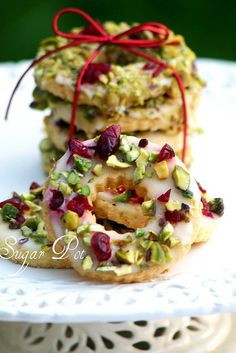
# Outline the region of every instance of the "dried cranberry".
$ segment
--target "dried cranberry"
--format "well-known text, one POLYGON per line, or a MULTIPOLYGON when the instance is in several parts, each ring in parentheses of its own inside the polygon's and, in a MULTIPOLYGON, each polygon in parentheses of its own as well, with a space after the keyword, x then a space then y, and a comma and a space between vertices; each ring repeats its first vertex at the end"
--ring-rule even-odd
POLYGON ((175 157, 175 153, 173 149, 169 144, 165 144, 162 148, 158 156, 157 161, 157 162, 161 162, 161 161, 170 159, 174 157, 175 157))
MULTIPOLYGON (((94 35, 96 36, 100 34, 100 33, 97 29, 97 28, 91 25, 87 25, 89 26, 84 27, 80 32, 79 34, 90 35, 94 35)), ((99 23, 101 23, 98 20, 96 21, 99 23)))
POLYGON ((118 149, 120 140, 121 129, 119 125, 111 125, 102 132, 97 142, 96 151, 96 152, 99 156, 101 159, 106 160, 110 155, 115 153, 118 149))
POLYGON ((39 188, 41 186, 36 182, 32 182, 29 189, 32 190, 39 188))
POLYGON ((62 205, 64 201, 64 197, 62 193, 60 191, 56 190, 52 190, 54 189, 50 190, 50 191, 52 194, 52 196, 49 202, 49 206, 51 210, 56 210, 62 205))
POLYGON ((91 211, 94 208, 89 204, 88 199, 88 198, 82 195, 77 195, 77 196, 68 202, 67 207, 68 210, 75 212, 81 217, 86 209, 87 210, 91 211))
POLYGON ((6 203, 7 205, 7 203, 12 205, 21 211, 25 211, 29 210, 29 207, 23 202, 22 201, 19 196, 18 194, 14 193, 13 192, 13 197, 4 201, 0 203, 0 208, 2 208, 6 203))
POLYGON ((106 63, 90 63, 87 68, 87 69, 84 74, 82 81, 82 83, 88 83, 92 84, 96 82, 101 75, 102 74, 107 74, 111 69, 111 65, 106 63))
POLYGON ((184 219, 182 212, 178 210, 170 211, 167 210, 165 213, 165 217, 166 221, 168 221, 172 223, 177 223, 183 221, 184 219))
POLYGON ((148 144, 148 140, 145 138, 141 139, 140 140, 138 146, 142 148, 146 147, 148 144))
POLYGON ((25 216, 24 218, 23 214, 19 214, 16 216, 16 220, 19 224, 23 224, 25 221, 25 216))
POLYGON ((131 197, 130 201, 135 204, 142 204, 144 202, 144 198, 141 196, 133 196, 135 197, 131 197))
POLYGON ((94 155, 93 151, 86 146, 80 141, 75 139, 71 139, 68 144, 69 149, 72 153, 74 156, 74 154, 87 158, 93 158, 94 156, 94 155))
POLYGON ((158 201, 166 203, 168 202, 170 197, 171 191, 171 189, 170 189, 164 193, 157 198, 158 201))
POLYGON ((213 215, 211 211, 210 210, 210 209, 209 205, 204 197, 201 197, 201 201, 203 205, 202 212, 203 215, 207 217, 213 218, 213 215))
POLYGON ((110 242, 110 238, 107 234, 100 232, 95 232, 91 240, 91 246, 98 261, 104 261, 108 260, 111 256, 111 249, 110 242))
POLYGON ((13 230, 20 229, 20 225, 21 227, 20 223, 15 220, 10 220, 8 227, 9 229, 13 230))
POLYGON ((198 187, 199 189, 202 193, 206 193, 207 191, 203 188, 199 182, 197 182, 198 187))
POLYGON ((144 71, 151 70, 155 69, 156 65, 154 62, 150 62, 146 63, 143 67, 143 69, 144 71))
POLYGON ((120 186, 116 188, 118 189, 116 189, 119 194, 120 194, 126 191, 126 189, 127 189, 125 185, 120 185, 120 186))

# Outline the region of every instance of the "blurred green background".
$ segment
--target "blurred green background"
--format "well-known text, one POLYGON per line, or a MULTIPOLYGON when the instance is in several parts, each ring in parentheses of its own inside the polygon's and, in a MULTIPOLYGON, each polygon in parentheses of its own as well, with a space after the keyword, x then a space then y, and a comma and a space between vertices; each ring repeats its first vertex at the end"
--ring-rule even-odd
MULTIPOLYGON (((6 1, 0 0, 0 37, 1 42, 0 61, 6 61, 19 60, 27 58, 34 58, 39 41, 44 37, 52 35, 51 21, 55 12, 64 7, 79 7, 87 11, 93 16, 102 20, 109 20, 135 22, 154 21, 161 22, 165 24, 176 32, 184 35, 189 46, 201 57, 209 57, 236 60, 236 1, 204 0, 193 1, 189 0, 162 1, 154 0, 86 0, 81 1, 69 0, 43 0, 39 1, 31 0, 12 0, 6 1)), ((79 18, 69 15, 62 23, 64 29, 68 29, 73 26, 79 25, 83 23, 79 18)))

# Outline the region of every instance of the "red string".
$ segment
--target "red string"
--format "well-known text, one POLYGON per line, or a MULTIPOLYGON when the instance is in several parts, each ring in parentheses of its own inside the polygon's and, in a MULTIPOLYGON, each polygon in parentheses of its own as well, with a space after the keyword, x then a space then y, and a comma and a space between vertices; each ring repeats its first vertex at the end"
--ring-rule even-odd
POLYGON ((165 25, 154 22, 147 22, 133 27, 117 35, 109 35, 100 23, 96 21, 85 12, 83 10, 75 8, 64 8, 55 15, 53 21, 53 29, 56 35, 70 40, 72 41, 65 45, 48 52, 34 60, 21 76, 16 85, 10 97, 6 112, 5 119, 7 119, 13 98, 22 80, 31 68, 48 57, 60 51, 70 47, 74 47, 82 43, 96 43, 100 44, 96 50, 94 50, 78 74, 73 98, 72 113, 70 127, 69 138, 74 137, 76 115, 80 91, 83 77, 89 65, 100 52, 101 48, 106 44, 110 44, 118 46, 132 53, 158 65, 158 72, 160 72, 164 69, 170 69, 178 85, 181 95, 182 102, 183 122, 184 127, 183 132, 183 141, 182 160, 185 161, 187 144, 188 120, 184 85, 179 73, 173 68, 166 63, 151 56, 135 48, 154 48, 163 45, 178 45, 179 41, 168 41, 170 31, 165 25), (58 23, 63 14, 73 13, 81 16, 93 27, 96 34, 72 33, 62 32, 59 28, 58 23), (158 37, 154 39, 136 39, 134 35, 142 32, 147 31, 151 32, 158 37))

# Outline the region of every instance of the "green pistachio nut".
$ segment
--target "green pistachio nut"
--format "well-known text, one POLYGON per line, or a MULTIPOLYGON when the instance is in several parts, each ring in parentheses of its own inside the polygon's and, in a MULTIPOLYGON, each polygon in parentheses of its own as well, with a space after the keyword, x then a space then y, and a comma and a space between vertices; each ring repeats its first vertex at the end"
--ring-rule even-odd
POLYGON ((119 160, 116 156, 117 155, 113 155, 109 156, 109 157, 106 162, 106 165, 109 167, 123 169, 129 168, 132 166, 129 163, 123 162, 119 160))
POLYGON ((163 227, 160 232, 159 237, 161 242, 164 242, 172 236, 174 232, 174 227, 170 224, 172 223, 167 222, 163 227))
POLYGON ((94 175, 99 176, 103 175, 102 174, 102 164, 96 164, 93 169, 92 171, 94 175))
POLYGON ((60 181, 59 187, 59 191, 63 193, 62 194, 66 196, 70 196, 73 190, 72 189, 67 183, 61 182, 60 181))
POLYGON ((3 221, 8 221, 12 219, 16 219, 17 215, 21 212, 16 207, 10 204, 6 203, 2 208, 2 212, 1 210, 3 221))
POLYGON ((144 201, 141 206, 143 213, 146 216, 154 216, 156 213, 156 200, 154 199, 149 199, 151 200, 144 201))
POLYGON ((115 254, 117 259, 120 263, 131 264, 135 263, 135 251, 130 249, 124 250, 126 249, 118 249, 115 254))
POLYGON ((208 206, 209 204, 210 211, 218 215, 218 216, 222 216, 224 213, 224 203, 222 198, 214 198, 213 200, 209 201, 208 206))
POLYGON ((64 215, 63 220, 65 224, 65 228, 67 228, 69 230, 73 230, 77 229, 80 223, 80 219, 77 213, 69 210, 67 211, 66 211, 64 215))
POLYGON ((73 186, 78 184, 79 183, 81 179, 81 175, 75 170, 72 170, 69 174, 67 178, 68 183, 73 186))
POLYGON ((83 185, 79 193, 84 196, 86 196, 86 197, 90 195, 90 189, 88 185, 83 185))
POLYGON ((36 231, 40 222, 41 222, 41 218, 37 216, 35 216, 27 218, 23 224, 23 226, 27 226, 29 228, 33 231, 36 231))
POLYGON ((119 150, 125 154, 130 151, 130 147, 127 135, 122 135, 120 139, 120 141, 119 150))
POLYGON ((126 153, 126 158, 127 162, 132 163, 130 162, 136 161, 140 154, 140 149, 133 144, 132 144, 130 149, 131 150, 126 153))
POLYGON ((190 175, 183 167, 176 165, 172 174, 173 179, 176 187, 184 191, 188 190, 190 183, 190 175))
POLYGON ((127 190, 117 196, 112 200, 115 202, 120 202, 124 203, 129 201, 130 200, 132 196, 132 192, 129 190, 127 190))
POLYGON ((79 172, 84 173, 88 172, 92 167, 92 161, 88 159, 83 158, 76 156, 74 156, 74 161, 75 167, 79 172))
POLYGON ((33 234, 32 228, 31 230, 28 226, 22 226, 20 230, 21 230, 22 235, 25 237, 31 237, 33 234))
POLYGON ((159 264, 164 264, 166 260, 165 255, 165 253, 161 245, 157 242, 153 242, 150 249, 151 249, 151 256, 150 260, 152 263, 159 264))
POLYGON ((94 264, 92 259, 88 254, 82 261, 82 267, 84 271, 88 271, 92 269, 94 264))

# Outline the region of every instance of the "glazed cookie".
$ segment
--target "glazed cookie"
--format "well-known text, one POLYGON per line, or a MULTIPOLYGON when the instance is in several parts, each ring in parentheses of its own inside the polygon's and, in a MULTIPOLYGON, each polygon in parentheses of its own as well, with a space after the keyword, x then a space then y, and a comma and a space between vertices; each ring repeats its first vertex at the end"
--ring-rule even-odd
POLYGON ((29 194, 20 194, 14 193, 12 197, 0 203, 0 257, 8 259, 15 263, 32 267, 43 268, 69 268, 70 264, 67 259, 53 259, 59 256, 53 252, 52 248, 53 244, 48 238, 48 234, 45 228, 44 221, 41 214, 42 209, 41 205, 42 201, 42 193, 43 187, 40 187, 37 183, 32 183, 29 194))
POLYGON ((209 217, 209 223, 214 223, 216 218, 223 213, 223 204, 221 199, 209 200, 201 190, 193 177, 180 160, 176 157, 173 149, 167 143, 161 148, 145 139, 139 139, 131 136, 121 135, 119 125, 114 125, 109 127, 97 138, 83 142, 76 140, 71 140, 66 154, 59 160, 50 174, 44 194, 44 217, 47 231, 51 240, 61 240, 61 247, 68 246, 71 264, 80 275, 97 280, 127 283, 144 281, 158 276, 167 271, 191 249, 191 245, 195 242, 209 238, 212 227, 202 227, 202 218, 209 217))

